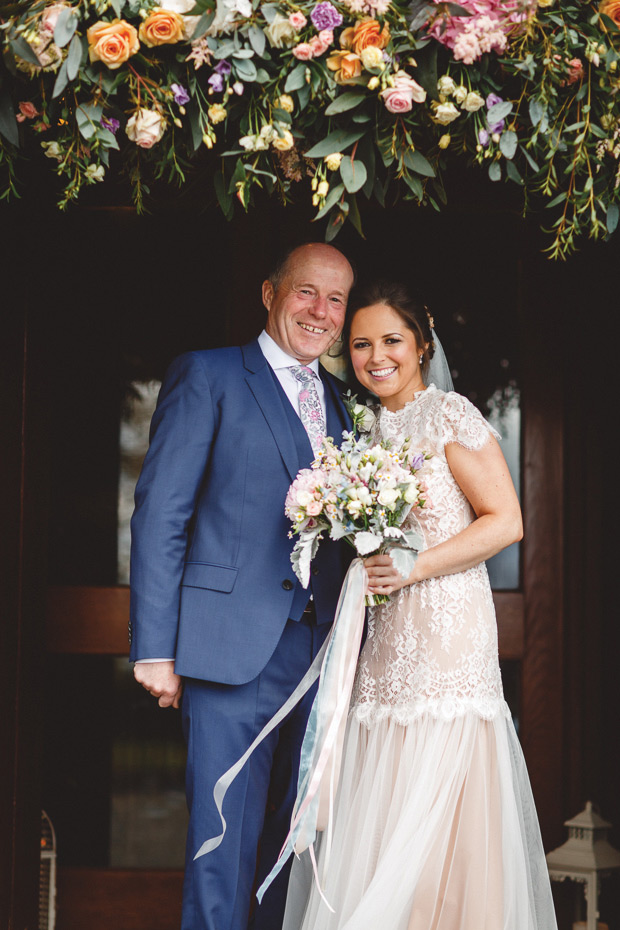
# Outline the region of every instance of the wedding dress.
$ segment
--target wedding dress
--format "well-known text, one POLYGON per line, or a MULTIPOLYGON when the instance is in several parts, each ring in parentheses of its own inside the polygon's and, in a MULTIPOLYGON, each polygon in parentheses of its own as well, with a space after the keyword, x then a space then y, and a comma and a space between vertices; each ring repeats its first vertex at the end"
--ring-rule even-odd
MULTIPOLYGON (((549 881, 534 803, 521 749, 502 690, 493 599, 484 563, 459 573, 428 579, 397 591, 386 604, 370 608, 367 638, 359 660, 347 726, 340 779, 332 823, 333 837, 327 870, 319 841, 317 859, 324 901, 312 876, 307 851, 293 864, 284 930, 557 930, 549 881)), ((433 454, 418 474, 428 490, 426 507, 408 516, 406 524, 419 524, 428 548, 452 537, 474 520, 474 513, 447 465, 445 445, 454 441, 471 450, 481 450, 493 430, 473 405, 459 394, 443 392, 431 385, 396 413, 381 407, 373 437, 389 439, 399 446, 409 436, 413 447, 433 454)))

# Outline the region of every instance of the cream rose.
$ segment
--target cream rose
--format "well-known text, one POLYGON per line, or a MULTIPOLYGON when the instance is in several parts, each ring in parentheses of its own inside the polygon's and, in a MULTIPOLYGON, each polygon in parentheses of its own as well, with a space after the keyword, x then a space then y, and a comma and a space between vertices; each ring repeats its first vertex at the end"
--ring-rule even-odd
POLYGON ((460 105, 464 102, 467 97, 468 93, 467 87, 463 85, 460 85, 454 88, 453 96, 456 103, 460 105))
POLYGON ((295 44, 296 38, 296 30, 287 17, 285 17, 278 13, 274 18, 270 25, 264 30, 267 38, 272 47, 281 48, 285 46, 290 47, 295 44))
POLYGON ((396 489, 386 488, 380 492, 377 499, 378 499, 379 504, 392 510, 396 502, 400 496, 400 492, 396 489))
POLYGON ((462 109, 463 109, 469 112, 475 112, 483 106, 485 102, 484 98, 476 92, 469 92, 462 104, 462 109))
POLYGON ((437 88, 440 95, 449 96, 455 91, 456 87, 455 81, 448 75, 442 75, 438 81, 437 88))
POLYGON ((169 44, 176 44, 185 37, 185 29, 183 17, 179 13, 161 8, 155 8, 150 13, 139 27, 139 39, 148 47, 154 47, 169 44))
POLYGON ((451 103, 444 103, 439 105, 435 108, 434 115, 435 120, 442 125, 447 125, 459 116, 459 111, 455 105, 451 103))
POLYGON ((375 46, 368 46, 361 51, 360 56, 364 68, 368 70, 382 68, 384 64, 382 50, 375 46))
POLYGON ((111 69, 117 69, 139 50, 140 45, 137 30, 124 20, 116 19, 111 22, 98 22, 87 30, 87 39, 89 46, 89 56, 91 62, 100 61, 111 69))
POLYGON ((279 151, 289 151, 294 145, 294 138, 292 134, 289 130, 283 130, 283 136, 276 135, 272 142, 272 147, 279 151))
POLYGON ((126 128, 126 133, 129 139, 142 148, 149 149, 163 138, 166 122, 158 111, 141 108, 134 113, 132 117, 128 120, 126 128))

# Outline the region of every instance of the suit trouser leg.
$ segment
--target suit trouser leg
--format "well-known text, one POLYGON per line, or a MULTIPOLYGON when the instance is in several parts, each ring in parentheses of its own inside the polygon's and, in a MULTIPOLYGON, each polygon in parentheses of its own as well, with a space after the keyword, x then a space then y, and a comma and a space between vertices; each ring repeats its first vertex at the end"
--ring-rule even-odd
MULTIPOLYGON (((242 755, 258 733, 288 697, 304 675, 328 632, 328 628, 289 621, 270 661, 258 677, 246 685, 230 686, 190 679, 185 682, 183 713, 188 750, 187 794, 190 813, 183 906, 182 930, 246 930, 256 869, 257 852, 260 840, 264 875, 269 871, 286 836, 292 803, 295 796, 301 742, 314 691, 308 695, 286 720, 258 747, 229 790, 223 806, 228 829, 220 848, 194 862, 193 855, 206 839, 221 833, 221 825, 213 799, 213 787, 217 779, 242 755)), ((269 889, 255 915, 255 926, 278 930, 283 915, 286 892, 286 875, 269 889)))

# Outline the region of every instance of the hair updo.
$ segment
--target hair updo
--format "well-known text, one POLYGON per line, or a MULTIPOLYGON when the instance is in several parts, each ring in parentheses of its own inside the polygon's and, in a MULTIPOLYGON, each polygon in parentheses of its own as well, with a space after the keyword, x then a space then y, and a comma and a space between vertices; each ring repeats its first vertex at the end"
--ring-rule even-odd
POLYGON ((405 284, 384 280, 378 280, 354 290, 349 300, 342 337, 344 350, 348 356, 352 321, 360 309, 379 304, 386 305, 395 312, 414 335, 419 349, 423 354, 422 369, 425 370, 434 354, 433 329, 433 320, 427 308, 421 300, 411 294, 405 284))

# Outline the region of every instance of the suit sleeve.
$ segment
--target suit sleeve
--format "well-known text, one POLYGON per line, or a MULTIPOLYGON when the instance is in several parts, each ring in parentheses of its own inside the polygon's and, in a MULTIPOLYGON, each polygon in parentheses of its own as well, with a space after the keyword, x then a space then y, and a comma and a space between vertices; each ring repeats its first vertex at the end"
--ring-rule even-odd
POLYGON ((131 523, 131 660, 175 656, 181 583, 188 541, 188 531, 209 458, 215 427, 212 399, 204 361, 197 353, 189 353, 176 359, 166 374, 151 425, 150 444, 135 492, 135 509, 131 523))

